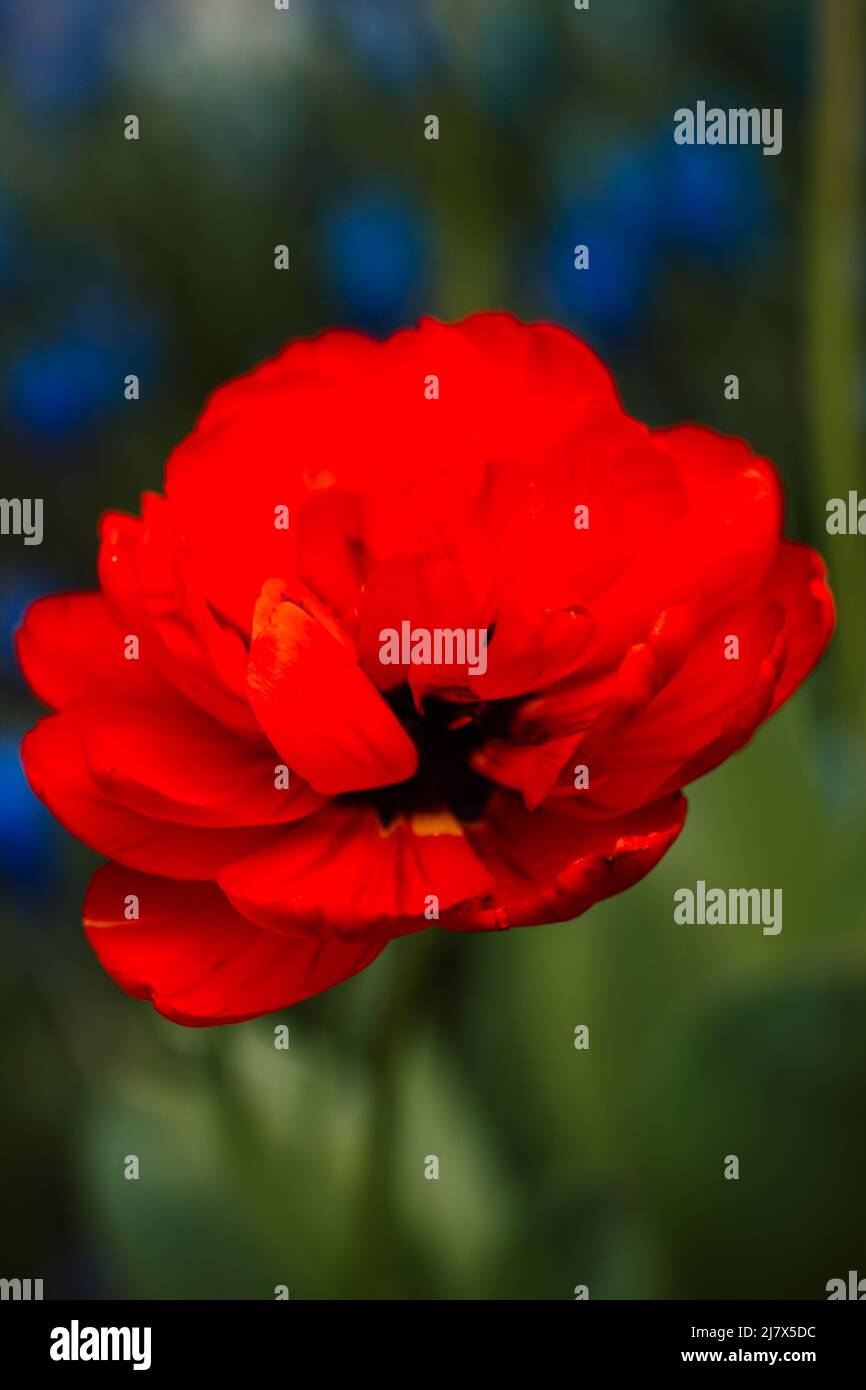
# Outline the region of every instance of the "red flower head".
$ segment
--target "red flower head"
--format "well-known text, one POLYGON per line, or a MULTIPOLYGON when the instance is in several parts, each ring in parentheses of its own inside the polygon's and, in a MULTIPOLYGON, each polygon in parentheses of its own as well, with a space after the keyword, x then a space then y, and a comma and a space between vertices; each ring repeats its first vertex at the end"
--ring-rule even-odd
POLYGON ((679 789, 735 752, 804 679, 828 641, 834 616, 821 562, 812 550, 780 540, 782 501, 776 472, 743 443, 694 426, 653 431, 624 414, 609 374, 588 347, 562 329, 482 313, 452 326, 428 320, 381 343, 345 331, 291 344, 277 358, 215 392, 193 432, 169 457, 164 495, 146 495, 140 519, 112 513, 103 522, 99 591, 42 599, 31 608, 19 637, 20 661, 35 692, 55 710, 25 738, 23 757, 32 787, 71 831, 113 862, 96 871, 83 909, 87 934, 101 962, 123 988, 182 1024, 228 1023, 278 1009, 327 988, 367 966, 392 938, 433 925, 455 930, 489 930, 567 920, 645 876, 679 834, 686 806, 679 789))

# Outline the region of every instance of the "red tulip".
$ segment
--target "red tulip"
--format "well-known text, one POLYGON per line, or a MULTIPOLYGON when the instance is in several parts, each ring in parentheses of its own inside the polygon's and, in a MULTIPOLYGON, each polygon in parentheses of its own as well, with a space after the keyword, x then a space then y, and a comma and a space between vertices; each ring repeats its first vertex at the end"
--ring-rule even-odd
POLYGON ((167 466, 164 495, 145 495, 140 519, 112 513, 103 522, 99 591, 40 599, 19 633, 20 662, 35 692, 56 711, 26 737, 22 754, 32 787, 70 831, 112 862, 95 873, 83 912, 88 939, 121 987, 182 1024, 233 1022, 277 1009, 332 986, 368 965, 392 938, 430 926, 483 931, 570 919, 646 875, 678 836, 686 810, 681 788, 738 749, 810 672, 830 637, 834 612, 819 556, 780 537, 782 503, 777 473, 742 442, 693 425, 654 431, 625 415, 608 372, 587 346, 560 328, 484 313, 450 326, 429 320, 382 343, 345 331, 291 344, 275 359, 217 391, 167 466))

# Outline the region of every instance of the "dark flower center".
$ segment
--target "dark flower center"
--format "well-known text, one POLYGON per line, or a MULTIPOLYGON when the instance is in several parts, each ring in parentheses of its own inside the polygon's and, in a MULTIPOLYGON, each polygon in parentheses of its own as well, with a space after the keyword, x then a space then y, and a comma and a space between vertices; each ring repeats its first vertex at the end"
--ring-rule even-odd
POLYGON ((413 777, 401 783, 346 796, 341 799, 356 804, 374 805, 385 827, 397 817, 446 807, 460 822, 476 822, 482 818, 493 784, 469 766, 469 758, 474 750, 490 739, 507 736, 517 700, 509 699, 471 703, 457 702, 435 697, 425 699, 422 713, 417 710, 409 685, 404 684, 385 695, 385 699, 415 744, 418 752, 418 768, 413 777))

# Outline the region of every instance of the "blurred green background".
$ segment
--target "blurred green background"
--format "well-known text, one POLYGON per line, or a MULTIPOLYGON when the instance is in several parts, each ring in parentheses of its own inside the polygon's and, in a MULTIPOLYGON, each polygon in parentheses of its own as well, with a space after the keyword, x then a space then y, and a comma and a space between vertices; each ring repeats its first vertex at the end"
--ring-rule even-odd
POLYGON ((866 853, 866 540, 825 535, 825 501, 866 485, 861 447, 866 381, 862 336, 863 8, 858 0, 599 0, 577 13, 570 0, 295 0, 285 14, 263 0, 0 0, 0 297, 3 496, 44 496, 47 534, 40 548, 0 539, 0 934, 1 1276, 44 1277, 46 1297, 272 1298, 281 1283, 296 1297, 557 1298, 586 1283, 592 1298, 825 1297, 826 1280, 866 1266, 866 853), (39 711, 16 673, 9 638, 30 596, 95 583, 96 519, 108 507, 135 508, 211 389, 295 336, 346 323, 381 335, 425 312, 450 319, 480 307, 569 325, 602 352, 632 413, 657 425, 692 419, 747 437, 785 476, 789 535, 818 544, 828 559, 840 607, 840 631, 818 675, 751 746, 692 790, 685 833, 650 879, 572 924, 477 937, 431 932, 399 941, 364 975, 283 1015, 221 1030, 182 1030, 124 996, 100 970, 79 929, 79 904, 96 859, 57 829, 24 784, 17 744, 39 711), (784 931, 674 926, 672 892, 701 878, 711 885, 782 887, 784 931), (784 152, 674 145, 673 110, 696 103, 783 108, 784 152), (573 271, 575 243, 591 245, 591 270, 573 271), (274 273, 275 244, 291 247, 291 272, 274 273), (141 401, 123 401, 126 374, 141 375, 141 401), (423 140, 426 114, 440 116, 440 141, 423 140), (740 375, 740 401, 723 399, 727 373, 740 375), (122 139, 128 113, 142 122, 138 143, 122 139), (729 1153, 740 1156, 739 1182, 721 1176, 729 1153), (290 1050, 274 1049, 277 1023, 290 1025, 290 1050), (122 1176, 128 1154, 140 1157, 140 1181, 122 1176), (439 1182, 423 1179, 428 1154, 439 1157, 439 1182), (589 1051, 574 1049, 577 1025, 589 1025, 589 1051))

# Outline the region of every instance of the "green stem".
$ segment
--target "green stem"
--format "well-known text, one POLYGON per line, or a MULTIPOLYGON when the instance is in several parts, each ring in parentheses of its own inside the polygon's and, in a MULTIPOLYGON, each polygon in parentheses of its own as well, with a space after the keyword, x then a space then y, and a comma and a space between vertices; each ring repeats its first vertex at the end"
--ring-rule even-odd
MULTIPOLYGON (((858 435, 857 379, 862 361, 856 288, 862 218, 859 144, 862 136, 864 15, 862 0, 815 0, 817 70, 810 183, 810 272, 808 277, 809 360, 812 434, 820 489, 820 515, 830 497, 845 497, 864 482, 858 435)), ((866 701, 863 634, 866 629, 866 553, 859 537, 836 537, 830 549, 831 572, 840 602, 839 628, 835 641, 834 668, 838 674, 838 693, 843 710, 852 718, 862 718, 866 701)))
POLYGON ((403 959, 395 974, 372 1040, 368 1061, 371 1078, 371 1099, 359 1185, 360 1205, 354 1246, 348 1262, 347 1294, 353 1297, 372 1298, 405 1297, 411 1276, 395 1198, 400 1176, 396 1163, 400 1137, 400 1078, 403 1053, 428 1000, 431 976, 443 944, 442 933, 434 929, 425 931, 402 943, 403 959))

